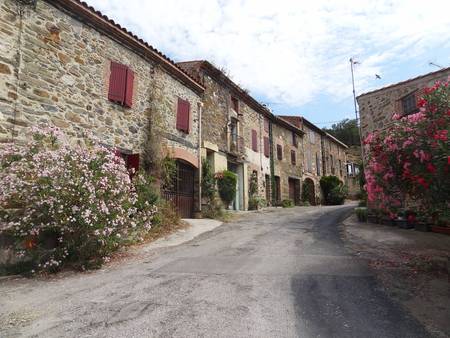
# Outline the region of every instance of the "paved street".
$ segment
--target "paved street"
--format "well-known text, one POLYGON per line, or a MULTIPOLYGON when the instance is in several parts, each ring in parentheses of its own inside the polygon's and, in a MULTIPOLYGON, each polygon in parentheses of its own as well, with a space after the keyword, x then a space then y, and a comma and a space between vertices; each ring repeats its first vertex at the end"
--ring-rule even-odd
POLYGON ((0 328, 2 337, 36 336, 41 337, 365 337, 427 337, 420 325, 398 306, 388 299, 368 270, 366 263, 346 250, 340 239, 338 225, 352 207, 346 206, 335 207, 302 207, 245 214, 240 220, 226 224, 187 243, 172 248, 159 248, 145 254, 142 259, 132 259, 104 270, 46 281, 28 280, 3 282, 0 286, 0 328))

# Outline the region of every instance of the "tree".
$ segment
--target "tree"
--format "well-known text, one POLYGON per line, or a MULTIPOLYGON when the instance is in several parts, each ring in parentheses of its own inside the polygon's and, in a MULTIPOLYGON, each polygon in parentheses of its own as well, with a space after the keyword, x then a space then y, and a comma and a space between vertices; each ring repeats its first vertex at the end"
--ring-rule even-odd
POLYGON ((359 126, 356 119, 344 119, 337 123, 332 125, 331 128, 324 128, 322 129, 335 137, 349 146, 360 146, 359 126))

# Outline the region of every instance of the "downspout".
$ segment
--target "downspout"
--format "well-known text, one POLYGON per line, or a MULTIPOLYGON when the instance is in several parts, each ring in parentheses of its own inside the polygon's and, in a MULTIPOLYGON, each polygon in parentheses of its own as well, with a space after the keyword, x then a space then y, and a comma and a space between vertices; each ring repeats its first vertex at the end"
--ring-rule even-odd
POLYGON ((17 55, 17 68, 15 72, 17 81, 16 82, 15 91, 15 95, 13 113, 13 123, 11 129, 11 142, 14 142, 15 134, 15 129, 17 117, 18 103, 18 98, 19 88, 21 85, 20 77, 21 73, 22 57, 22 52, 21 48, 22 44, 23 22, 23 18, 25 9, 19 1, 17 4, 18 8, 19 22, 19 27, 17 55))
POLYGON ((201 147, 202 141, 202 110, 203 104, 202 102, 198 102, 198 168, 199 176, 198 189, 199 193, 198 210, 200 213, 202 210, 202 162, 201 151, 202 145, 201 147))
POLYGON ((274 161, 274 157, 273 153, 274 149, 273 144, 273 125, 272 121, 269 120, 269 143, 270 155, 269 153, 270 159, 270 165, 271 183, 272 205, 276 205, 276 191, 275 178, 274 161))

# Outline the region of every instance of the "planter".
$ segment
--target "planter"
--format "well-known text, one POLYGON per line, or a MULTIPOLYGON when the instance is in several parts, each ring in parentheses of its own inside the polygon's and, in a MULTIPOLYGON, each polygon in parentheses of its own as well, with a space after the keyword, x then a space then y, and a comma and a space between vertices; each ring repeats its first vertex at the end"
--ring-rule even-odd
POLYGON ((435 226, 431 226, 431 231, 436 233, 440 233, 448 235, 450 235, 450 227, 435 226))
POLYGON ((413 229, 411 228, 415 227, 408 223, 408 221, 404 219, 399 219, 395 220, 395 222, 398 227, 402 229, 413 229))
POLYGON ((427 232, 431 231, 430 230, 430 226, 428 224, 424 223, 421 223, 419 222, 415 224, 414 227, 416 231, 427 232))
POLYGON ((369 215, 367 216, 368 222, 373 223, 379 223, 379 217, 375 215, 369 215))
POLYGON ((382 219, 381 220, 381 224, 389 226, 391 226, 395 225, 395 224, 392 219, 388 218, 384 218, 382 219))

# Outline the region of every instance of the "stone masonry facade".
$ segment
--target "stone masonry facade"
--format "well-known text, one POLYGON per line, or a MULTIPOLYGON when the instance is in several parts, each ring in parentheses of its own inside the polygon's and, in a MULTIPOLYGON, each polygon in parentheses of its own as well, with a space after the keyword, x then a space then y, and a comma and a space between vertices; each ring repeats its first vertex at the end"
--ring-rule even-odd
POLYGON ((199 183, 201 158, 211 160, 215 172, 228 169, 238 174, 238 191, 234 204, 235 209, 247 210, 248 206, 250 177, 256 173, 258 186, 257 196, 271 204, 289 198, 299 204, 303 182, 308 178, 313 180, 317 203, 320 199, 319 178, 334 166, 336 175, 343 180, 346 170, 342 171, 335 166, 345 166, 345 145, 324 133, 317 127, 300 117, 278 117, 237 85, 220 70, 207 61, 185 62, 176 64, 154 48, 98 12, 77 0, 38 0, 35 8, 15 0, 4 0, 0 5, 0 144, 11 141, 22 142, 29 136, 26 128, 40 124, 58 126, 75 141, 89 134, 96 136, 105 144, 126 154, 142 154, 149 146, 156 147, 156 156, 168 155, 190 165, 195 171, 194 203, 196 211, 201 208, 199 183), (132 103, 127 105, 112 102, 108 96, 111 84, 113 62, 133 71, 132 87, 132 103), (178 126, 180 100, 190 107, 187 124, 183 129, 178 126))
POLYGON ((199 124, 198 111, 201 106, 202 86, 167 60, 160 61, 161 57, 150 50, 145 54, 131 45, 139 41, 112 26, 106 33, 103 27, 93 26, 93 20, 100 20, 100 24, 111 26, 110 22, 74 1, 37 1, 36 8, 20 5, 14 0, 4 0, 0 8, 0 39, 2 46, 2 53, 0 57, 0 70, 3 74, 0 86, 0 142, 14 141, 20 142, 28 137, 26 127, 44 124, 57 126, 74 140, 81 139, 90 133, 106 145, 119 150, 125 154, 143 154, 150 125, 153 133, 162 136, 156 151, 161 154, 175 155, 198 169, 199 159, 199 124), (133 70, 134 76, 131 108, 109 101, 108 94, 112 61, 133 70), (176 121, 178 98, 189 102, 191 109, 188 133, 178 130, 176 121), (74 17, 71 6, 81 6, 80 11, 87 11, 84 20, 74 17), (123 40, 117 42, 118 34, 123 40))
POLYGON ((450 68, 446 68, 441 70, 427 74, 395 84, 376 90, 363 94, 357 97, 361 121, 362 135, 364 139, 367 134, 376 130, 382 130, 388 127, 392 121, 392 116, 396 113, 404 115, 402 100, 409 95, 420 96, 421 91, 424 87, 431 86, 437 81, 442 81, 447 79, 450 75, 450 68))

